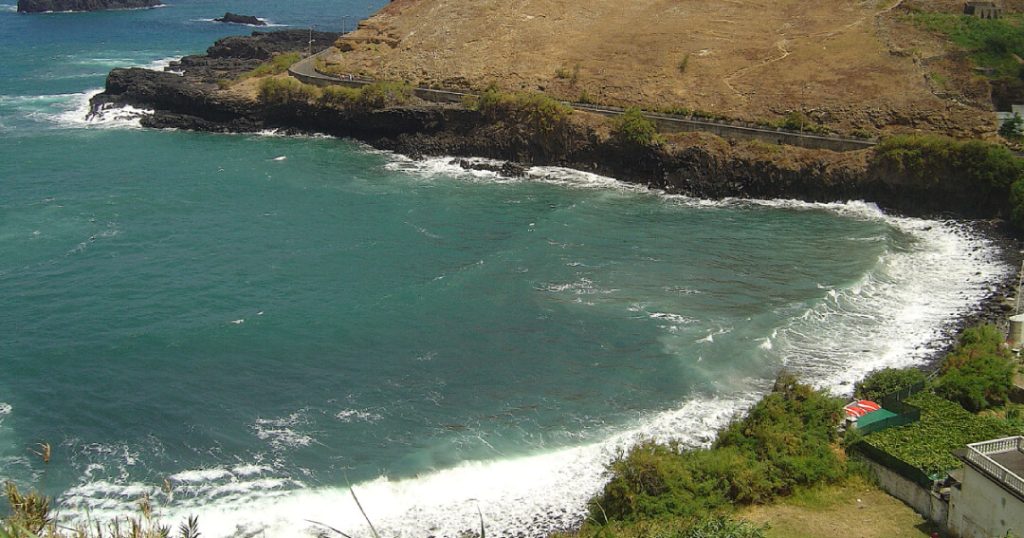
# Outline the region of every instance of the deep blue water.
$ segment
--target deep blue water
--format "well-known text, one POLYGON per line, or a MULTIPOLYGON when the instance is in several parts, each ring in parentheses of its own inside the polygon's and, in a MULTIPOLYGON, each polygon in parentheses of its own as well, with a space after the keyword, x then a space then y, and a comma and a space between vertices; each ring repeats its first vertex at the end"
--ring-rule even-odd
POLYGON ((342 16, 364 17, 382 3, 306 0, 279 3, 170 0, 167 8, 109 13, 18 15, 8 3, 0 11, 0 234, 0 477, 56 495, 65 516, 112 517, 149 493, 168 520, 197 512, 209 537, 262 529, 273 535, 304 533, 306 518, 365 533, 346 488, 355 483, 375 521, 393 535, 451 534, 475 524, 479 505, 494 532, 517 529, 540 513, 578 514, 599 483, 601 462, 636 437, 678 438, 699 445, 738 409, 754 400, 784 365, 837 392, 874 366, 919 362, 941 327, 976 301, 1004 269, 990 257, 986 243, 951 224, 887 217, 867 204, 717 203, 666 196, 575 171, 535 168, 523 182, 466 172, 440 158, 416 163, 345 140, 148 131, 117 120, 86 122, 84 105, 112 67, 150 64, 203 50, 219 36, 252 30, 204 21, 229 11, 258 15, 282 26, 340 29, 342 16), (41 441, 53 445, 53 461, 46 466, 28 450, 41 441))

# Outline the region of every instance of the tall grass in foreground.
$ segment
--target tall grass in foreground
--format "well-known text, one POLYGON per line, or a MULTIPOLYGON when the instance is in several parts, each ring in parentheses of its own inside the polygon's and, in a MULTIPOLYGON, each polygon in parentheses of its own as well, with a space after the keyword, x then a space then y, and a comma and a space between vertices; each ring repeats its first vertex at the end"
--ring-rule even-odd
POLYGON ((138 514, 134 516, 127 516, 104 522, 84 522, 71 527, 58 524, 56 516, 52 512, 51 499, 37 492, 22 493, 14 483, 6 482, 5 491, 11 514, 0 522, 0 538, 200 538, 198 517, 193 516, 182 522, 174 532, 170 526, 162 524, 154 515, 152 505, 148 497, 144 497, 138 501, 138 514))

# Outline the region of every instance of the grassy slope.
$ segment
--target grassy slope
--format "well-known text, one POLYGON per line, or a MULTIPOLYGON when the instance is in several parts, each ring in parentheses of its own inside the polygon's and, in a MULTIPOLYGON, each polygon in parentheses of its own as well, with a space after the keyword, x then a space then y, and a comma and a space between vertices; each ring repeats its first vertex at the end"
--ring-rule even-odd
POLYGON ((826 486, 804 491, 774 504, 748 507, 738 514, 740 518, 759 524, 767 524, 769 528, 766 534, 768 538, 829 538, 841 536, 849 538, 927 538, 935 528, 909 507, 858 476, 853 476, 843 484, 826 486))
POLYGON ((777 120, 798 109, 840 130, 869 129, 879 125, 900 123, 905 128, 961 129, 964 133, 991 130, 993 121, 984 112, 955 104, 934 94, 923 69, 911 54, 893 53, 889 40, 896 1, 862 2, 827 0, 821 2, 736 0, 728 2, 697 0, 681 3, 670 0, 642 0, 625 4, 615 0, 501 2, 497 0, 396 0, 343 41, 350 51, 334 56, 328 63, 339 72, 412 80, 429 85, 484 87, 493 82, 507 89, 543 91, 574 100, 585 90, 591 99, 604 103, 642 104, 650 108, 686 107, 744 119, 777 120))

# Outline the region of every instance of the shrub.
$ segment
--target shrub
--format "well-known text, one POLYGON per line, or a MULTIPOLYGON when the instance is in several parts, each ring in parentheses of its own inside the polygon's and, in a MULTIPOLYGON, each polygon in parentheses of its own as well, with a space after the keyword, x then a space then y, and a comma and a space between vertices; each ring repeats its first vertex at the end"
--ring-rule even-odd
POLYGON ((955 349, 945 357, 941 365, 941 372, 945 373, 953 369, 960 368, 972 360, 983 356, 994 355, 1009 358, 1009 351, 1003 347, 1004 338, 999 328, 991 324, 984 324, 965 329, 959 336, 955 349))
POLYGON ((881 370, 873 371, 862 380, 854 384, 854 396, 859 399, 877 400, 887 395, 910 387, 926 380, 924 373, 919 370, 912 368, 901 369, 893 368, 886 368, 881 370))
POLYGON ((522 93, 510 94, 499 91, 492 87, 483 92, 476 101, 475 108, 491 120, 513 124, 520 124, 540 133, 549 134, 563 129, 568 126, 568 119, 572 112, 572 108, 544 94, 530 93, 522 93))
POLYGON ((961 191, 978 201, 982 205, 1002 205, 1009 194, 1013 222, 1019 226, 1024 224, 1024 186, 1018 187, 1017 183, 1024 180, 1024 162, 1003 146, 978 140, 963 141, 935 135, 896 135, 883 140, 875 147, 873 160, 875 165, 891 170, 922 184, 933 184, 962 185, 961 191))
POLYGON ((685 74, 686 70, 687 70, 690 58, 690 54, 686 54, 680 62, 679 61, 678 67, 680 74, 685 74))
POLYGON ((300 54, 296 52, 290 53, 280 53, 275 55, 268 61, 258 66, 254 69, 243 75, 242 78, 276 75, 286 72, 290 66, 299 61, 301 58, 300 54))
POLYGON ((1009 360, 999 355, 983 355, 971 360, 962 366, 950 370, 942 376, 935 390, 940 395, 950 400, 958 402, 965 408, 974 412, 1005 404, 1013 384, 1014 364, 1009 360))
POLYGON ((359 98, 360 93, 360 89, 341 86, 328 86, 321 89, 321 94, 319 100, 320 104, 327 106, 341 107, 342 108, 352 104, 359 98))
POLYGON ((735 421, 721 433, 711 449, 680 452, 678 445, 661 445, 651 442, 643 443, 615 459, 609 466, 612 477, 599 496, 593 500, 591 514, 598 522, 602 518, 628 520, 666 516, 701 517, 735 503, 762 503, 791 492, 794 488, 838 479, 844 475, 845 468, 833 449, 838 438, 837 427, 841 419, 841 402, 825 393, 799 383, 791 375, 782 375, 773 390, 751 409, 746 418, 735 421))
POLYGON ((12 514, 7 518, 6 523, 13 526, 20 527, 34 534, 38 533, 53 521, 50 515, 50 499, 38 492, 21 493, 13 483, 7 482, 5 486, 5 491, 12 514))
POLYGON ((292 78, 266 78, 260 82, 258 97, 262 103, 267 104, 308 103, 317 100, 320 95, 319 89, 315 86, 304 84, 292 78))
POLYGON ((356 100, 356 104, 367 109, 380 109, 392 106, 396 106, 408 103, 413 95, 413 87, 409 84, 404 82, 386 81, 379 81, 362 87, 356 100))
POLYGON ((655 125, 647 119, 639 108, 631 107, 615 120, 612 132, 613 137, 624 144, 643 147, 661 144, 655 125))
POLYGON ((578 82, 581 68, 581 64, 576 63, 571 70, 563 67, 556 69, 555 74, 556 78, 561 79, 568 79, 570 86, 575 87, 578 82))
POLYGON ((1015 367, 1008 350, 1004 345, 1003 333, 995 326, 988 324, 969 328, 963 331, 954 350, 945 357, 941 366, 942 374, 936 387, 936 392, 946 398, 959 403, 967 409, 975 412, 1005 403, 1012 386, 1012 380, 1015 367))
POLYGON ((956 403, 929 392, 922 392, 909 397, 907 402, 922 409, 920 421, 899 427, 890 428, 865 436, 865 442, 922 470, 929 475, 946 472, 963 464, 951 453, 967 444, 1022 433, 1018 426, 995 417, 972 414, 956 403))
POLYGON ((1021 117, 1020 114, 1015 112, 1013 116, 1005 120, 1000 127, 999 134, 1005 138, 1010 139, 1017 139, 1021 137, 1022 133, 1022 126, 1024 126, 1024 118, 1021 117))
POLYGON ((936 135, 897 135, 883 139, 876 147, 874 157, 876 162, 891 165, 904 174, 921 181, 929 181, 951 173, 964 181, 982 188, 994 188, 1003 189, 1024 175, 1024 165, 1005 147, 977 140, 964 141, 936 135))

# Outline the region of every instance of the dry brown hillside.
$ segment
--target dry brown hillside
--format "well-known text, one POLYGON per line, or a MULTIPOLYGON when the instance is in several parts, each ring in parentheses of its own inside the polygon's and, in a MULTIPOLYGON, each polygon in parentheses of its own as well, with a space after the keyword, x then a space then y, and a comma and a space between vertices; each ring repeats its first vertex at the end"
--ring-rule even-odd
MULTIPOLYGON (((934 91, 917 51, 941 50, 943 46, 927 35, 900 24, 898 14, 907 8, 898 0, 630 0, 395 0, 339 43, 339 49, 326 62, 330 71, 413 81, 425 85, 479 89, 493 83, 505 89, 542 91, 573 101, 583 95, 599 103, 699 110, 736 118, 764 121, 779 120, 791 111, 800 111, 838 131, 867 130, 935 131, 977 136, 995 130, 995 120, 983 89, 969 87, 960 95, 934 91)), ((950 7, 958 2, 915 0, 950 7)))

